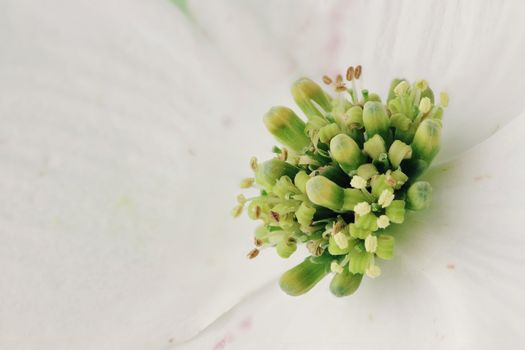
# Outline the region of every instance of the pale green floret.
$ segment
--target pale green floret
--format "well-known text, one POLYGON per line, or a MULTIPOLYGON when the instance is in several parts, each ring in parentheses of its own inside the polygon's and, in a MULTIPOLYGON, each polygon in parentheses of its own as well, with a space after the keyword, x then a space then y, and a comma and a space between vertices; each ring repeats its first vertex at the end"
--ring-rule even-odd
POLYGON ((363 275, 361 274, 352 274, 348 269, 344 269, 344 271, 335 275, 332 280, 330 284, 330 290, 335 296, 340 297, 348 296, 354 293, 358 288, 361 282, 363 275))
POLYGON ((386 152, 386 148, 384 139, 380 136, 381 135, 376 134, 365 142, 364 145, 364 150, 367 155, 374 160, 378 160, 381 154, 385 154, 386 152))
POLYGON ((390 122, 388 116, 384 107, 380 102, 370 101, 364 105, 363 116, 363 121, 367 136, 370 138, 377 134, 383 137, 385 140, 389 138, 389 132, 390 122))
POLYGON ((357 216, 355 220, 355 225, 359 228, 363 230, 371 231, 373 232, 378 230, 377 220, 377 216, 372 213, 368 213, 368 214, 361 216, 357 216))
POLYGON ((362 107, 358 106, 354 106, 349 109, 345 112, 346 117, 345 122, 346 126, 350 128, 361 128, 363 125, 363 111, 362 107))
POLYGON ((428 163, 430 163, 440 150, 441 124, 438 120, 430 119, 425 119, 418 127, 411 145, 413 152, 413 158, 426 161, 428 163))
POLYGON ((277 106, 270 109, 263 118, 264 123, 270 133, 281 143, 295 151, 299 151, 306 147, 310 144, 310 139, 305 133, 305 123, 289 108, 281 106, 277 106))
POLYGON ((294 180, 294 182, 297 187, 302 193, 306 193, 306 183, 310 178, 310 176, 304 171, 300 171, 295 175, 294 180))
POLYGON ((327 125, 320 128, 319 133, 319 140, 323 143, 329 143, 332 138, 340 133, 341 133, 341 129, 339 127, 336 123, 332 123, 327 125))
POLYGON ((364 180, 368 180, 372 178, 375 175, 379 174, 378 170, 377 169, 373 164, 369 163, 360 166, 357 170, 357 175, 364 179, 364 180))
POLYGON ((368 268, 372 260, 372 254, 368 253, 365 251, 360 251, 355 248, 350 252, 349 272, 355 274, 364 274, 368 268))
POLYGON ((407 207, 412 210, 420 210, 428 208, 430 204, 432 191, 432 186, 428 182, 422 181, 418 181, 410 186, 407 192, 407 207))
POLYGON ((317 258, 308 257, 300 264, 284 273, 280 278, 279 282, 281 289, 289 295, 296 296, 306 293, 318 283, 330 270, 331 258, 322 256, 317 258))
POLYGON ((330 145, 330 153, 332 157, 340 166, 346 173, 350 172, 357 169, 364 161, 364 157, 361 150, 356 142, 349 136, 345 134, 340 134, 331 139, 330 145))
POLYGON ((401 113, 396 113, 391 116, 390 120, 392 127, 402 131, 408 131, 412 123, 411 119, 406 116, 405 114, 401 113))
POLYGON ((400 224, 404 222, 405 214, 405 201, 403 200, 395 200, 386 208, 385 212, 389 219, 392 223, 400 224))
POLYGON ((283 258, 287 258, 291 256, 296 250, 297 246, 295 242, 291 242, 288 240, 283 240, 276 245, 276 250, 279 256, 283 258))
POLYGON ((371 234, 371 230, 364 229, 359 227, 355 224, 350 224, 349 227, 350 235, 355 238, 358 239, 364 239, 371 234))
POLYGON ((327 95, 318 84, 307 78, 301 78, 292 85, 291 92, 296 103, 308 118, 323 117, 325 113, 331 111, 332 106, 327 95))
POLYGON ((404 159, 408 159, 412 157, 412 148, 408 145, 401 141, 395 140, 390 147, 388 154, 389 159, 391 164, 394 168, 398 168, 404 159))
POLYGON ((314 207, 310 203, 306 202, 302 202, 301 204, 295 213, 297 220, 297 221, 302 227, 306 227, 311 225, 314 215, 316 211, 314 207))
POLYGON ((331 255, 346 255, 352 249, 355 244, 355 242, 353 239, 349 239, 347 238, 348 243, 346 247, 345 248, 341 248, 337 243, 333 235, 331 235, 329 239, 329 241, 328 250, 331 255))
POLYGON ((393 258, 395 240, 393 236, 389 235, 380 235, 377 240, 377 247, 375 253, 378 257, 385 260, 389 260, 393 258))
POLYGON ((387 176, 383 174, 372 178, 371 182, 372 190, 372 194, 375 198, 379 198, 381 194, 385 190, 389 190, 393 191, 394 183, 389 182, 387 176))

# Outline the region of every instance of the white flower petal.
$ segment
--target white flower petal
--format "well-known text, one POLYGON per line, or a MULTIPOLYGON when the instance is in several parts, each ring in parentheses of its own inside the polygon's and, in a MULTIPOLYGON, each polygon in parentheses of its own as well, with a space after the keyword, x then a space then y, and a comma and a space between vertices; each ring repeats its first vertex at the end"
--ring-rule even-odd
POLYGON ((525 191, 525 158, 521 152, 525 147, 525 140, 521 135, 525 129, 525 112, 495 136, 476 147, 459 159, 434 169, 429 176, 435 188, 433 206, 426 211, 413 213, 408 221, 395 232, 397 239, 396 258, 382 265, 383 275, 373 280, 366 278, 355 295, 341 299, 331 296, 327 290, 328 278, 307 295, 297 298, 288 297, 278 290, 277 283, 267 286, 238 305, 198 337, 182 346, 180 350, 210 348, 226 343, 230 349, 264 349, 285 347, 292 350, 344 348, 375 349, 379 348, 416 349, 422 346, 441 349, 462 348, 490 349, 498 344, 518 348, 523 342, 522 326, 525 321, 525 304, 523 300, 525 252, 525 199, 522 195, 525 191))

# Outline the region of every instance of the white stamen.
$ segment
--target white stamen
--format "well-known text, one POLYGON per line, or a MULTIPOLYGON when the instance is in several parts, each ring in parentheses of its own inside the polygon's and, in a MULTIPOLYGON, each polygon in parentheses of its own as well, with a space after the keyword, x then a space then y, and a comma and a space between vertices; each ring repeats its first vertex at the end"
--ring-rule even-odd
POLYGON ((369 203, 367 202, 360 202, 354 206, 354 212, 358 215, 362 216, 367 214, 370 213, 371 209, 371 207, 369 203))
POLYGON ((391 190, 386 189, 384 190, 383 190, 379 197, 378 202, 379 206, 380 204, 382 208, 386 208, 391 204, 395 197, 395 196, 391 190))
POLYGON ((342 249, 346 249, 348 246, 348 240, 344 233, 343 232, 339 232, 334 235, 334 240, 337 246, 342 249))
POLYGON ((375 278, 381 275, 381 269, 376 265, 371 265, 366 271, 367 276, 372 277, 370 278, 375 278))
POLYGON ((362 189, 366 188, 367 182, 365 179, 360 176, 356 175, 352 177, 351 183, 350 183, 352 187, 358 189, 362 189))
POLYGON ((378 228, 383 229, 389 226, 390 224, 390 220, 387 215, 382 215, 377 219, 376 223, 377 221, 378 228))
POLYGON ((428 113, 431 109, 432 108, 432 104, 431 100, 427 97, 423 97, 425 98, 422 98, 419 104, 419 108, 420 112, 424 114, 428 113))
POLYGON ((375 253, 377 248, 377 237, 373 235, 369 235, 365 240, 365 248, 367 252, 371 253, 375 253))
POLYGON ((330 264, 331 271, 338 274, 343 272, 343 267, 338 264, 337 261, 332 261, 331 266, 330 264))

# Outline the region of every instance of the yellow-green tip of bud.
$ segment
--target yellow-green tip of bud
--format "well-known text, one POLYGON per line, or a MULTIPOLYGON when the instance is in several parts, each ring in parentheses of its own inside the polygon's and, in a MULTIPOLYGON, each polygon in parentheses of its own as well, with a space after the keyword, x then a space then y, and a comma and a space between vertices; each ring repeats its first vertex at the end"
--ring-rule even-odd
POLYGON ((317 205, 337 211, 342 209, 344 202, 344 190, 332 181, 323 176, 315 176, 306 182, 306 192, 310 201, 317 205))
POLYGON ((431 109, 432 107, 432 103, 429 97, 423 97, 420 102, 419 107, 420 112, 424 114, 428 113, 431 109))
POLYGON ((419 160, 423 160, 430 163, 440 150, 441 124, 438 120, 430 119, 425 119, 418 127, 411 145, 413 152, 413 158, 419 160))
POLYGON ((378 160, 380 155, 386 153, 386 148, 384 139, 379 135, 377 134, 365 142, 363 147, 366 154, 368 154, 374 161, 378 160))
POLYGON ((345 172, 349 172, 357 169, 364 161, 364 157, 361 150, 356 142, 349 136, 345 134, 340 134, 331 139, 330 145, 330 152, 333 159, 338 162, 340 166, 345 172))
POLYGON ((268 130, 279 142, 293 150, 299 151, 306 147, 310 144, 310 140, 305 133, 305 123, 289 108, 281 106, 277 106, 270 109, 263 118, 263 121, 268 130))
POLYGON ((286 293, 292 296, 298 296, 307 292, 317 284, 330 270, 331 258, 327 258, 323 256, 315 258, 307 258, 301 263, 283 274, 279 281, 280 288, 286 293))
POLYGON ((378 257, 385 260, 389 260, 393 258, 394 252, 394 248, 395 240, 393 236, 389 235, 380 235, 377 239, 377 247, 375 253, 378 257))
POLYGON ((318 84, 307 78, 301 78, 292 85, 291 92, 296 103, 309 119, 317 116, 322 117, 324 112, 331 111, 331 104, 326 94, 318 84), (318 107, 321 107, 323 111, 320 111, 318 107))
POLYGON ((284 161, 276 159, 272 159, 258 165, 255 174, 255 179, 257 183, 267 190, 271 190, 277 181, 279 179, 283 176, 287 176, 292 179, 298 171, 298 169, 292 165, 284 161))
POLYGON ((429 207, 431 199, 432 189, 430 183, 423 181, 417 181, 410 186, 407 192, 407 205, 408 209, 415 210, 421 210, 429 207))
POLYGON ((297 247, 296 243, 292 241, 286 239, 279 242, 276 246, 276 251, 279 256, 283 258, 287 258, 289 257, 296 251, 297 247))

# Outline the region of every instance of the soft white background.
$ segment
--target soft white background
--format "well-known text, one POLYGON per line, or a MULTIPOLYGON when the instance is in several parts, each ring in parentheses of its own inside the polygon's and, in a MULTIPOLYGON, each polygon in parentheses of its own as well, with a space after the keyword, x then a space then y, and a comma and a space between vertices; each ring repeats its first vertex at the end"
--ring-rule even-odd
POLYGON ((525 9, 521 1, 197 1, 188 1, 189 17, 168 0, 75 0, 0 0, 0 349, 134 350, 181 349, 311 349, 353 348, 370 349, 463 349, 522 348, 525 342, 521 328, 525 321, 524 220, 525 133, 525 9), (250 249, 254 222, 229 218, 240 178, 249 175, 249 156, 269 157, 272 141, 262 128, 261 115, 273 104, 293 105, 287 89, 293 80, 305 74, 318 80, 322 74, 340 72, 349 64, 364 64, 364 86, 384 94, 392 77, 426 78, 437 91, 447 90, 452 98, 445 120, 443 148, 435 169, 428 174, 436 193, 432 209, 413 216, 402 229, 396 260, 383 265, 384 277, 365 281, 356 296, 339 300, 331 296, 323 282, 308 295, 295 300, 280 293, 275 279, 302 257, 283 260, 269 250, 252 262, 243 256, 250 249))

